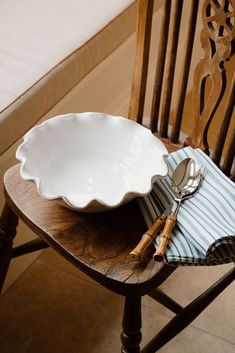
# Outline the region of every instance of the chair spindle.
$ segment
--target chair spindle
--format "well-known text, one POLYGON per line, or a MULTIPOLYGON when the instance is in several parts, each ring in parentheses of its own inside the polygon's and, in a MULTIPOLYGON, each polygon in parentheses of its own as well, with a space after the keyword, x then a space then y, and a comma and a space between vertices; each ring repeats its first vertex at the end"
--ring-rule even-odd
POLYGON ((161 119, 160 126, 160 137, 167 137, 169 118, 171 102, 174 76, 176 60, 177 49, 178 45, 179 33, 182 12, 183 2, 182 0, 175 0, 174 7, 172 17, 172 22, 170 23, 169 38, 169 47, 167 48, 166 65, 165 71, 164 75, 165 77, 162 95, 161 119))
MULTIPOLYGON (((218 165, 220 165, 220 164, 222 153, 226 139, 228 130, 230 125, 233 112, 234 108, 235 96, 235 75, 234 73, 233 80, 231 86, 227 103, 225 110, 225 114, 221 128, 216 143, 216 145, 214 153, 212 157, 213 161, 218 165)), ((233 158, 234 160, 235 144, 235 132, 234 130, 234 135, 228 148, 227 152, 222 169, 225 174, 228 175, 230 174, 230 169, 232 168, 233 158)))
POLYGON ((135 61, 132 85, 132 89, 128 115, 129 119, 137 121, 138 123, 142 123, 145 98, 146 86, 148 69, 148 65, 150 45, 152 18, 154 0, 139 0, 139 14, 137 22, 137 39, 135 61))
POLYGON ((187 87, 191 61, 193 47, 197 17, 199 0, 192 0, 189 12, 188 26, 188 30, 186 40, 185 49, 183 54, 183 58, 181 66, 181 71, 179 84, 177 92, 179 92, 177 96, 176 107, 176 112, 173 118, 171 137, 171 142, 175 143, 179 143, 179 138, 181 127, 183 112, 184 105, 187 87))
POLYGON ((152 132, 156 132, 158 128, 158 124, 160 107, 160 103, 162 88, 162 84, 165 66, 165 62, 167 47, 169 28, 170 17, 171 5, 171 0, 164 2, 163 11, 163 16, 161 29, 160 33, 159 46, 157 62, 156 68, 155 79, 154 89, 153 96, 151 112, 151 116, 150 127, 152 132))

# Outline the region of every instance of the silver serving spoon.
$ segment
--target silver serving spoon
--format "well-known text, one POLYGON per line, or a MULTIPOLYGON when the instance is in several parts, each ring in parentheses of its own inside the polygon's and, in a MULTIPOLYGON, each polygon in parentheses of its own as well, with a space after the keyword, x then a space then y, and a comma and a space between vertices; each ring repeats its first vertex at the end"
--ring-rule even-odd
POLYGON ((180 162, 177 166, 174 171, 172 175, 172 187, 175 193, 175 197, 169 205, 165 211, 162 216, 158 217, 154 222, 152 226, 143 235, 140 241, 136 247, 130 252, 130 256, 135 260, 140 260, 144 252, 152 242, 156 235, 163 227, 165 223, 164 231, 161 234, 161 238, 159 246, 157 250, 154 255, 154 258, 158 261, 162 261, 164 252, 168 242, 171 232, 176 220, 176 216, 181 203, 185 199, 194 196, 198 190, 200 186, 202 181, 202 177, 203 173, 202 168, 197 168, 197 164, 192 158, 187 158, 180 162))
POLYGON ((172 230, 176 222, 176 217, 182 202, 186 199, 193 197, 198 191, 203 179, 204 167, 197 168, 196 162, 191 158, 186 158, 177 166, 172 175, 172 187, 175 193, 175 196, 171 204, 169 214, 166 219, 164 228, 160 236, 160 241, 157 249, 153 256, 156 261, 162 261, 166 247, 168 243, 172 230))

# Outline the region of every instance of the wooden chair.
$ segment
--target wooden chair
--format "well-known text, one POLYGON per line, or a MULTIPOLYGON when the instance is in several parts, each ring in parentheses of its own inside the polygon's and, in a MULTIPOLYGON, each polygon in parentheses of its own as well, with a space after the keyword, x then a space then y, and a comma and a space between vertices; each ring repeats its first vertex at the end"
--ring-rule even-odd
MULTIPOLYGON (((148 294, 174 312, 175 316, 141 351, 143 353, 155 352, 193 321, 235 278, 235 268, 231 270, 186 307, 182 307, 158 288, 177 267, 155 262, 152 257, 154 249, 150 247, 140 262, 134 262, 128 254, 137 244, 146 227, 139 209, 135 201, 106 213, 98 214, 83 214, 74 212, 62 207, 53 201, 47 201, 39 196, 34 185, 21 179, 19 172, 19 164, 6 171, 4 182, 6 203, 1 216, 0 249, 0 282, 2 286, 10 260, 9 259, 50 246, 79 269, 108 289, 125 297, 123 320, 123 330, 121 335, 122 353, 135 353, 140 352, 141 330, 141 296, 148 294), (11 248, 15 234, 19 217, 38 235, 38 239, 17 247, 11 248)), ((225 174, 233 178, 232 167, 235 148, 235 132, 232 120, 235 92, 235 74, 226 86, 226 77, 225 62, 231 58, 234 50, 234 20, 235 0, 205 0, 198 10, 199 1, 165 0, 162 8, 163 14, 160 34, 160 38, 153 38, 159 45, 156 74, 150 123, 151 130, 165 143, 170 152, 188 144, 202 148, 221 168, 225 174), (194 115, 190 123, 192 133, 183 141, 179 142, 188 80, 196 36, 199 32, 204 55, 198 62, 194 71, 193 91, 194 115), (176 55, 179 42, 181 17, 184 5, 189 6, 186 17, 188 21, 184 49, 180 59, 182 66, 176 88, 176 102, 173 111, 171 104, 174 84, 174 73, 180 71, 176 66, 176 55), (208 133, 224 97, 226 101, 221 111, 214 148, 209 146, 208 133), (211 87, 206 86, 207 77, 211 78, 211 87), (197 20, 197 14, 202 15, 202 21, 197 20)), ((142 123, 148 64, 153 5, 153 0, 140 0, 137 28, 137 44, 134 73, 129 114, 129 118, 142 123)))

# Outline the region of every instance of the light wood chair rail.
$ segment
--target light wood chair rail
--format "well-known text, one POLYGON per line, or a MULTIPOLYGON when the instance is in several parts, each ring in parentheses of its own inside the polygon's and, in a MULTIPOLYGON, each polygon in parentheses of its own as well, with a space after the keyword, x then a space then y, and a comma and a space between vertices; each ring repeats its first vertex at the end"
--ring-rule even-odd
MULTIPOLYGON (((184 145, 189 145, 202 148, 229 177, 234 178, 233 166, 235 146, 234 103, 235 90, 234 83, 235 79, 234 68, 234 42, 235 24, 234 20, 235 0, 171 0, 164 0, 159 11, 162 16, 159 35, 151 39, 153 0, 139 0, 139 14, 137 24, 137 42, 129 114, 129 118, 142 124, 143 118, 148 69, 150 43, 158 47, 157 61, 150 120, 150 128, 166 145, 169 151, 176 150, 184 145), (194 107, 189 114, 186 108, 187 104, 194 107), (225 72, 229 63, 230 75, 225 72)), ((145 223, 135 201, 131 202, 112 211, 100 214, 85 214, 77 213, 62 207, 54 201, 47 201, 39 196, 34 185, 21 179, 18 164, 7 171, 4 178, 5 194, 6 203, 0 219, 0 287, 3 284, 11 258, 23 255, 50 246, 78 268, 105 287, 125 297, 121 340, 122 344, 121 353, 139 353, 141 338, 141 296, 147 294, 177 314, 169 322, 140 352, 145 353, 154 353, 188 325, 234 280, 235 272, 233 268, 191 303, 184 308, 157 287, 178 267, 155 262, 152 257, 154 249, 150 247, 142 260, 136 263, 130 258, 129 253, 136 245, 146 229, 145 223), (38 239, 17 247, 12 248, 19 217, 38 235, 38 239)))

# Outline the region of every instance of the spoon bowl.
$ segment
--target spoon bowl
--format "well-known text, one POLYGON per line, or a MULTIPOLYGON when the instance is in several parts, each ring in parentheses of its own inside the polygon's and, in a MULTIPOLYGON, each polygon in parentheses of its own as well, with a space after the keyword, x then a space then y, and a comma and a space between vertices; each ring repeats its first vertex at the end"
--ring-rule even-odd
POLYGON ((195 193, 195 191, 197 191, 202 179, 201 176, 201 168, 198 168, 196 162, 191 158, 186 158, 178 164, 178 165, 175 169, 172 175, 172 187, 177 197, 182 198, 187 198, 192 197, 195 193))

